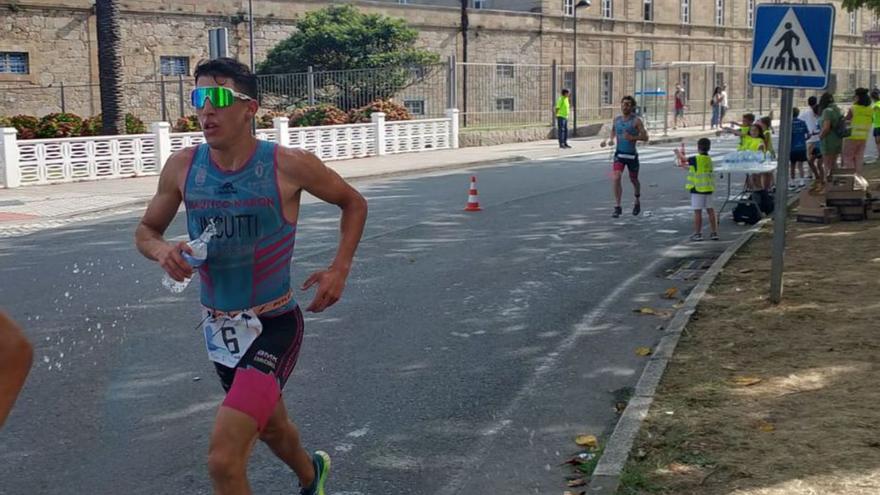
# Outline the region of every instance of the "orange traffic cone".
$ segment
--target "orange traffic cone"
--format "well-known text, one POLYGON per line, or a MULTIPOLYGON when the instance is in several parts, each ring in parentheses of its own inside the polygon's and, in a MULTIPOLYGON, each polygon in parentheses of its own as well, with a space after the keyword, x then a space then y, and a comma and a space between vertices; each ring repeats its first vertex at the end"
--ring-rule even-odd
POLYGON ((481 211, 481 208, 479 204, 477 187, 476 184, 476 176, 472 176, 471 178, 467 204, 464 210, 467 211, 481 211))

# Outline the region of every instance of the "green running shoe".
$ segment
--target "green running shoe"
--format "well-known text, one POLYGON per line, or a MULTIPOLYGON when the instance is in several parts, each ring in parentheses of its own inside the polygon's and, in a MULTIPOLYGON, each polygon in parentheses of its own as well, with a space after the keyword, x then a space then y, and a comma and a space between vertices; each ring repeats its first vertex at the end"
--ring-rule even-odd
POLYGON ((331 463, 330 455, 323 451, 316 451, 312 457, 313 464, 315 472, 315 478, 310 486, 301 490, 301 495, 326 495, 325 490, 325 484, 329 474, 331 463))

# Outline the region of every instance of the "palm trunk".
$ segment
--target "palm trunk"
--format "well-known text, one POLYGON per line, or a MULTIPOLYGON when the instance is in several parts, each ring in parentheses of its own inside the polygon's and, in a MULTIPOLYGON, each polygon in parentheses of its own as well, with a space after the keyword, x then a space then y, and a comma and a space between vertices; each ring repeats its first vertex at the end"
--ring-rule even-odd
POLYGON ((123 106, 122 83, 120 20, 119 6, 116 0, 96 0, 96 11, 99 76, 103 134, 110 135, 125 133, 125 122, 123 106))

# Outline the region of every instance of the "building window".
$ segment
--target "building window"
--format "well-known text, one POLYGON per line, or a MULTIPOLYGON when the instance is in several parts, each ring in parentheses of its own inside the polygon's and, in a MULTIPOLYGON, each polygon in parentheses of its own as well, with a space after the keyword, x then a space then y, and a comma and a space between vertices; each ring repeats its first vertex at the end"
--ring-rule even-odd
POLYGON ((574 1, 576 0, 563 0, 563 12, 565 16, 573 16, 574 14, 574 1))
POLYGON ((690 24, 690 0, 681 0, 681 22, 684 24, 690 24))
POLYGON ((715 0, 715 26, 724 26, 724 0, 715 0))
POLYGON ((513 63, 508 61, 499 61, 496 65, 496 78, 515 78, 515 69, 513 63))
POLYGON ((848 88, 851 91, 855 89, 857 85, 857 77, 856 73, 849 73, 848 78, 849 85, 848 88))
POLYGON ((644 21, 653 21, 653 0, 644 0, 644 21))
POLYGON ((857 34, 857 11, 852 11, 854 12, 850 12, 849 19, 849 26, 850 34, 857 34))
POLYGON ((691 79, 690 76, 691 76, 689 72, 682 72, 681 75, 681 84, 683 89, 685 93, 685 100, 690 100, 690 89, 691 85, 690 83, 691 79))
POLYGON ((408 112, 413 115, 425 115, 425 100, 421 99, 416 100, 404 100, 404 105, 408 112))
POLYGON ((747 28, 753 28, 755 20, 755 0, 748 0, 747 7, 747 28))
POLYGON ((28 54, 23 52, 0 52, 0 73, 7 74, 29 74, 29 63, 28 54))
POLYGON ((613 18, 613 0, 602 0, 601 6, 602 18, 609 19, 613 18))
POLYGON ((189 75, 189 57, 167 56, 160 56, 160 71, 161 75, 168 76, 189 75))
POLYGON ((601 105, 611 105, 613 101, 613 72, 602 72, 602 80, 601 105))
POLYGON ((398 0, 398 3, 401 4, 408 4, 409 2, 409 0, 398 0))
POLYGON ((487 0, 473 0, 473 8, 476 9, 484 9, 488 6, 486 6, 487 0))
POLYGON ((574 81, 574 71, 565 71, 563 74, 563 87, 573 91, 574 81))
POLYGON ((496 98, 496 111, 514 112, 514 98, 496 98))

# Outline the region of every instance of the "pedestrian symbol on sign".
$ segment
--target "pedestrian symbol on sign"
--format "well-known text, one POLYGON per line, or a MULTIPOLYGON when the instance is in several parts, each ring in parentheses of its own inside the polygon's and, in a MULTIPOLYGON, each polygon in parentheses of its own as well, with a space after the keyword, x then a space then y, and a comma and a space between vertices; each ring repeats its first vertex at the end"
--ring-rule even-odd
POLYGON ((797 75, 802 76, 825 77, 825 74, 793 9, 790 8, 767 44, 757 63, 753 70, 753 74, 776 75, 797 75))

